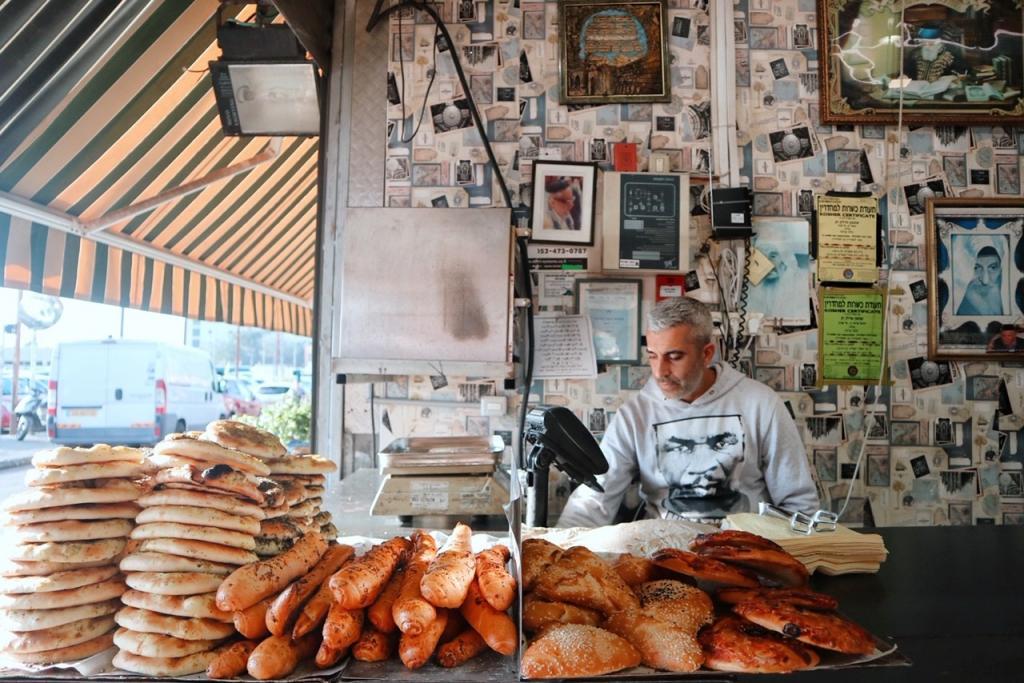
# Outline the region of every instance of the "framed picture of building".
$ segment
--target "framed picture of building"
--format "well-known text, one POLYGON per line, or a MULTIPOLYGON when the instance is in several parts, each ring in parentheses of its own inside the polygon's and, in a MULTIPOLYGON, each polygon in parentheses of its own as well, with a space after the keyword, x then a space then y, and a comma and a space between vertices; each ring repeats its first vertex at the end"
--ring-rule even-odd
POLYGON ((822 87, 820 91, 821 121, 826 124, 896 124, 902 105, 904 123, 932 125, 943 122, 960 124, 1024 123, 1024 99, 1021 80, 1024 66, 1024 13, 1019 2, 992 2, 988 0, 908 0, 904 3, 869 0, 818 0, 818 29, 822 87))
POLYGON ((587 104, 661 102, 671 102, 671 86, 666 32, 667 0, 619 0, 615 1, 563 0, 559 3, 559 35, 560 99, 562 104, 587 104))

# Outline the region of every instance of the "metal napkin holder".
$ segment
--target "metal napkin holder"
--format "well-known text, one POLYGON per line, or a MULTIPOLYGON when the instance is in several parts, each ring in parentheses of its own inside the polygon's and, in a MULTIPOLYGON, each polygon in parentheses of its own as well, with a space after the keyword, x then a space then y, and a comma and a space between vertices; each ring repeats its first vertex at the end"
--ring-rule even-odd
POLYGON ((834 532, 838 525, 838 515, 832 512, 819 509, 811 515, 797 511, 791 512, 764 502, 758 502, 758 515, 788 520, 791 530, 806 535, 810 535, 816 532, 834 532))

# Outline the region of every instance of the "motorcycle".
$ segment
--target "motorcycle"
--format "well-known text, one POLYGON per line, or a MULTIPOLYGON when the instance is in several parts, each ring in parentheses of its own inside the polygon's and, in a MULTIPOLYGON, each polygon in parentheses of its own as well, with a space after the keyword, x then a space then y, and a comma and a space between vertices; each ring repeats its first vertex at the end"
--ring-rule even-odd
POLYGON ((19 400, 14 412, 14 419, 17 425, 15 437, 18 441, 24 440, 28 434, 46 430, 47 410, 47 400, 45 392, 34 390, 31 394, 19 400))

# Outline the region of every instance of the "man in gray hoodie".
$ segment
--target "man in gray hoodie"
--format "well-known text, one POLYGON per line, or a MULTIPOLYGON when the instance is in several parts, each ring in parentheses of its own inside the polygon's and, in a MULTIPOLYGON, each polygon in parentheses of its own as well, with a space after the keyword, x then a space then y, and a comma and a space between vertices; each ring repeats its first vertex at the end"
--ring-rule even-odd
POLYGON ((765 501, 791 511, 814 512, 820 503, 801 437, 781 399, 769 388, 714 360, 713 328, 710 312, 702 303, 685 297, 658 302, 650 312, 646 348, 653 375, 640 393, 621 406, 600 444, 609 464, 609 471, 599 478, 604 494, 581 485, 571 496, 558 521, 558 526, 600 526, 612 523, 629 486, 638 478, 647 518, 684 519, 695 521, 718 520, 733 512, 756 511, 758 502, 765 501))

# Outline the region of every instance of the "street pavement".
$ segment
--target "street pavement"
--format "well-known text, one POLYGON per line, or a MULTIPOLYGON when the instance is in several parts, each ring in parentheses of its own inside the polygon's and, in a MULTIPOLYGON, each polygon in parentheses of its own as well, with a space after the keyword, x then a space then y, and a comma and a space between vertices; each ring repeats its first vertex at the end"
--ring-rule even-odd
POLYGON ((25 489, 25 477, 30 467, 29 463, 15 467, 12 467, 4 469, 0 469, 0 501, 4 500, 9 496, 17 492, 25 489))
POLYGON ((28 463, 34 453, 39 450, 50 448, 51 446, 46 433, 39 433, 26 436, 25 441, 18 441, 13 435, 7 434, 0 435, 0 472, 5 468, 28 463))

